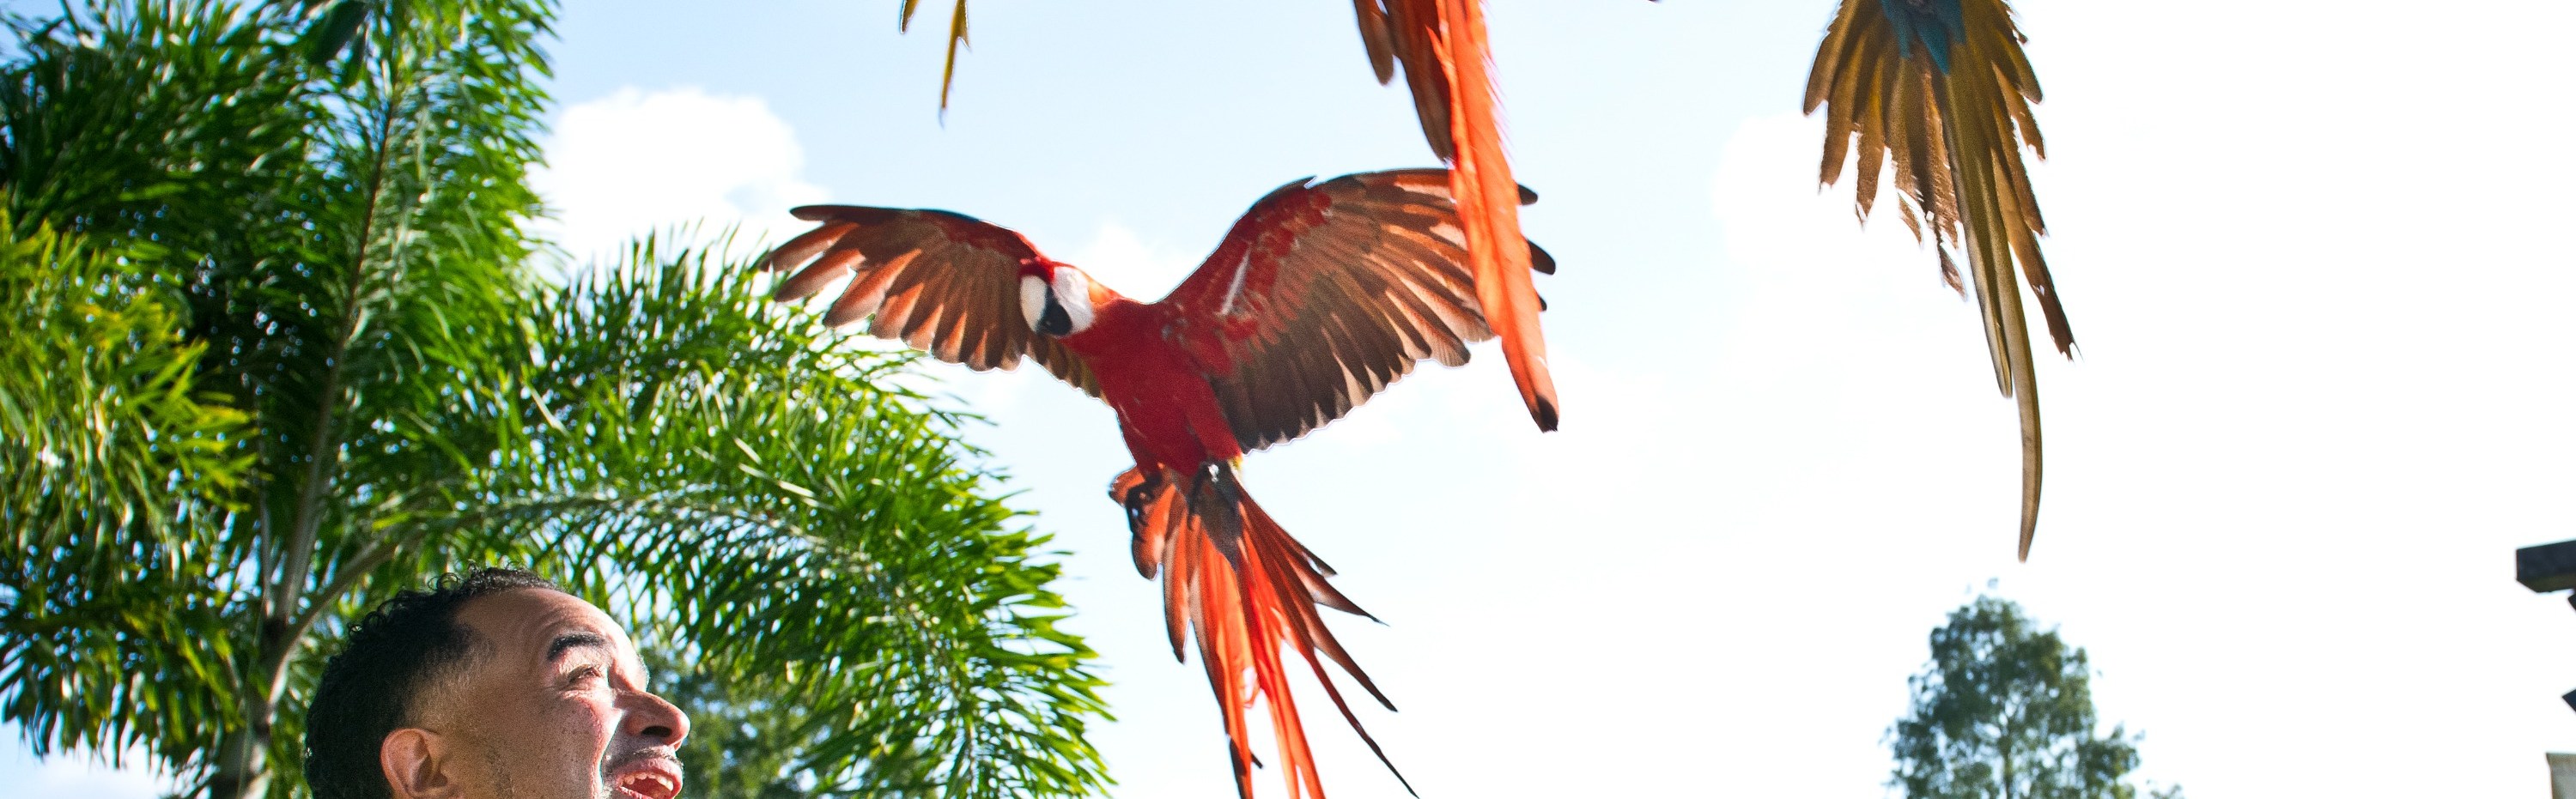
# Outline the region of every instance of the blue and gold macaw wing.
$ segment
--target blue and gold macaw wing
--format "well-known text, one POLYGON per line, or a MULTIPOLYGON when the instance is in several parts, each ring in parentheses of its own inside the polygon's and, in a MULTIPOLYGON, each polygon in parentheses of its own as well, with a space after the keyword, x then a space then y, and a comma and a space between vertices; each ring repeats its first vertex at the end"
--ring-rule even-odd
POLYGON ((1816 57, 1805 100, 1805 111, 1826 110, 1826 137, 1819 181, 1830 185, 1840 178, 1847 158, 1857 162, 1856 213, 1865 220, 1878 191, 1883 166, 1891 171, 1904 219, 1920 241, 1929 231, 1945 281, 1957 291, 1973 284, 2000 390, 2019 405, 2024 456, 2023 505, 2018 555, 2026 560, 2036 524, 2041 482, 2041 439, 2033 357, 2019 283, 2026 279, 2059 352, 2072 357, 2073 337, 2036 239, 2046 232, 2021 155, 2022 145, 2044 159, 2044 144, 2030 108, 2042 95, 2005 0, 1843 0, 1816 57), (1953 246, 1965 251, 1968 266, 1965 284, 1950 253, 1953 246))

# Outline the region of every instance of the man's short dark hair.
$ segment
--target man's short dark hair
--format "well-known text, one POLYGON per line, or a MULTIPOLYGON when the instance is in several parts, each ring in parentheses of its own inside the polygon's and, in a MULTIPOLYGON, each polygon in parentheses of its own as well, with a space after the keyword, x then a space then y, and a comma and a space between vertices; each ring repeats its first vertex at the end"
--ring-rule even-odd
POLYGON ((391 787, 380 765, 381 742, 394 730, 412 724, 415 698, 467 664, 476 648, 470 631, 454 623, 458 609, 474 598, 506 591, 531 588, 561 591, 560 587, 527 571, 484 567, 461 575, 443 575, 427 590, 404 590, 376 608, 351 628, 344 648, 327 662, 307 713, 305 775, 316 799, 391 799, 391 787))

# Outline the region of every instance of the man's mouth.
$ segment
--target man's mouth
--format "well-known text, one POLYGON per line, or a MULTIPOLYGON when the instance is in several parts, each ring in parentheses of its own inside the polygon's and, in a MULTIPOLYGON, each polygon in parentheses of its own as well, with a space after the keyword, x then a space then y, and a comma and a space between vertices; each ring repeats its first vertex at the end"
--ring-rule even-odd
POLYGON ((613 775, 610 785, 616 799, 676 799, 683 782, 676 762, 666 756, 644 759, 620 769, 613 775))

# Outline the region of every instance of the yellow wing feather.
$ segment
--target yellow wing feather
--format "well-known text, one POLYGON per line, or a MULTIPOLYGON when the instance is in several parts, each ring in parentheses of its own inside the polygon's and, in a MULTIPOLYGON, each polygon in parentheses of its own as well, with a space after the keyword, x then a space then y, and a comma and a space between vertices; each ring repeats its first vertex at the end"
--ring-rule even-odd
POLYGON ((1884 166, 1896 189, 1903 218, 1920 241, 1928 231, 1946 279, 1955 289, 1973 287, 2001 393, 2015 401, 2020 415, 2024 461, 2019 556, 2026 559, 2036 527, 2042 472, 2042 451, 2034 360, 2022 293, 2025 280, 2036 299, 2057 350, 2072 356, 2073 337, 2037 241, 2046 232, 2020 149, 2045 158, 2044 142, 2032 111, 2042 93, 2005 0, 1938 0, 1901 4, 1904 20, 1890 16, 1901 5, 1875 0, 1843 0, 1818 50, 1804 101, 1809 114, 1824 108, 1826 133, 1819 181, 1830 186, 1841 178, 1846 158, 1858 158, 1854 211, 1864 220, 1871 211, 1884 166), (1966 280, 1951 271, 1953 246, 1966 254, 1966 280))

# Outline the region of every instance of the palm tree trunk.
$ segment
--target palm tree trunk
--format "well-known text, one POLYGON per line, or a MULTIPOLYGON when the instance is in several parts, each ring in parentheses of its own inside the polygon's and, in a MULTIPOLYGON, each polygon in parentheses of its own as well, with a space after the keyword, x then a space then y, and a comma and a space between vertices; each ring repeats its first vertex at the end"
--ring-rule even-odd
POLYGON ((251 723, 250 727, 224 739, 218 750, 220 761, 217 771, 207 782, 206 791, 210 799, 246 799, 263 795, 271 773, 266 760, 271 746, 269 731, 273 718, 263 718, 251 723))

